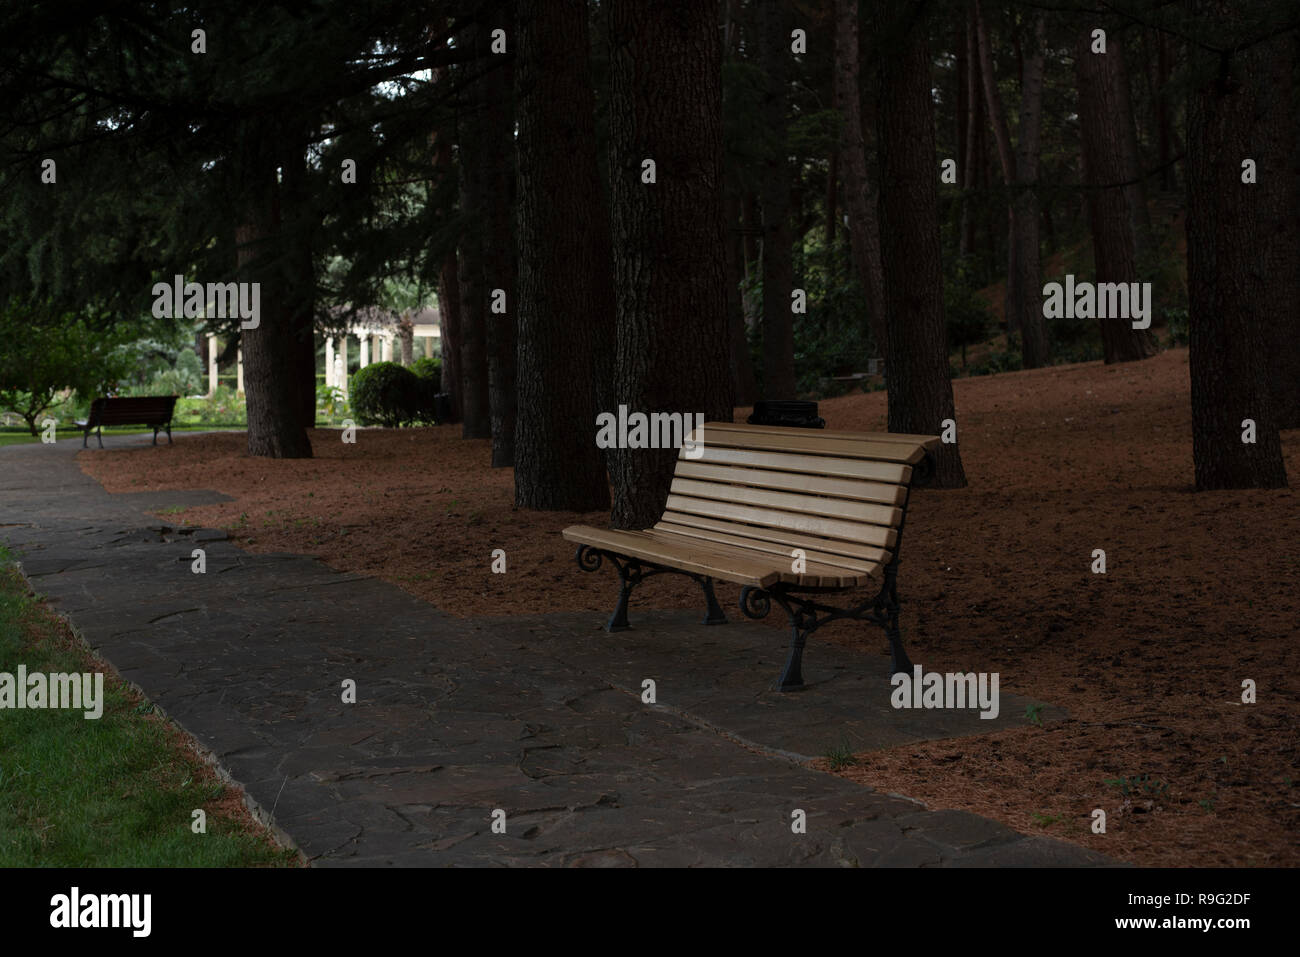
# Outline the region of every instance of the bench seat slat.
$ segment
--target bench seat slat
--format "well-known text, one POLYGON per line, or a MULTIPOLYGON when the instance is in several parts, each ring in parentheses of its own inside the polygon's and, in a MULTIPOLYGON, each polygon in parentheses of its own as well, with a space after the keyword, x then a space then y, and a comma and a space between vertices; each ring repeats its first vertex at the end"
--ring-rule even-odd
POLYGON ((866 480, 884 484, 905 485, 910 481, 912 470, 910 466, 894 463, 826 456, 805 455, 708 445, 707 440, 698 459, 687 460, 684 456, 678 459, 679 464, 687 461, 742 466, 813 475, 866 480))
POLYGON ((736 584, 766 587, 780 581, 780 572, 770 563, 737 557, 725 559, 709 548, 702 546, 693 549, 679 544, 652 540, 637 532, 603 529, 587 526, 572 526, 563 530, 563 537, 572 542, 590 545, 624 555, 670 566, 736 584))
POLYGON ((666 509, 751 524, 777 528, 872 545, 891 550, 897 539, 897 531, 883 526, 833 519, 800 513, 697 498, 675 494, 669 494, 666 509))
POLYGON ((731 536, 795 548, 827 552, 867 562, 887 563, 892 557, 891 552, 880 548, 847 541, 805 535, 773 528, 760 527, 668 510, 662 515, 661 523, 731 536))
POLYGON ((682 495, 808 514, 891 527, 897 527, 902 514, 901 509, 893 508, 829 497, 767 490, 735 485, 681 478, 672 481, 671 492, 682 495))
POLYGON ((654 530, 604 530, 586 526, 573 526, 563 532, 567 540, 591 545, 634 558, 669 566, 731 583, 767 587, 779 581, 810 586, 848 587, 869 581, 869 576, 844 568, 807 561, 805 574, 793 573, 788 558, 756 550, 660 533, 654 530))
POLYGON ((737 559, 757 562, 768 565, 779 573, 782 582, 807 586, 838 587, 851 587, 869 582, 871 577, 868 572, 819 561, 810 553, 805 555, 805 572, 797 573, 792 570, 793 558, 787 553, 752 548, 747 544, 740 546, 688 536, 681 536, 655 528, 630 533, 646 537, 653 541, 680 545, 693 551, 704 548, 716 553, 722 561, 737 559))
POLYGON ((815 562, 819 565, 826 565, 867 576, 871 576, 879 570, 881 562, 869 562, 801 546, 787 546, 759 539, 749 539, 724 533, 674 524, 662 520, 653 528, 667 536, 692 538, 760 551, 776 555, 787 561, 793 561, 792 551, 794 547, 802 548, 808 562, 815 562))
MULTIPOLYGON (((703 445, 812 454, 820 454, 900 463, 914 465, 924 457, 925 447, 913 442, 868 441, 856 438, 831 438, 818 434, 790 435, 766 432, 760 433, 736 431, 719 426, 710 427, 706 422, 703 432, 703 445)), ((806 433, 816 433, 817 430, 802 430, 806 433)))
POLYGON ((856 501, 869 502, 891 506, 901 506, 906 499, 906 489, 899 485, 848 479, 830 478, 817 475, 701 463, 694 461, 683 460, 678 462, 675 475, 682 478, 727 482, 758 488, 767 488, 825 495, 856 501))

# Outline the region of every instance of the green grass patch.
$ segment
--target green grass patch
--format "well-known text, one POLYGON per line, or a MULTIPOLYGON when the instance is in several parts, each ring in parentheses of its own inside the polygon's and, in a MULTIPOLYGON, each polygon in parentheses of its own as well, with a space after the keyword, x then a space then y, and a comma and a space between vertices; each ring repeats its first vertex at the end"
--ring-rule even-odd
POLYGON ((15 673, 21 662, 29 673, 104 672, 103 715, 88 721, 81 710, 0 710, 0 867, 61 866, 139 867, 177 866, 196 867, 298 866, 300 856, 277 845, 245 809, 238 791, 226 785, 187 744, 184 735, 99 661, 59 618, 30 594, 9 553, 0 546, 0 672, 15 673), (207 832, 196 835, 191 828, 193 810, 205 810, 207 832))

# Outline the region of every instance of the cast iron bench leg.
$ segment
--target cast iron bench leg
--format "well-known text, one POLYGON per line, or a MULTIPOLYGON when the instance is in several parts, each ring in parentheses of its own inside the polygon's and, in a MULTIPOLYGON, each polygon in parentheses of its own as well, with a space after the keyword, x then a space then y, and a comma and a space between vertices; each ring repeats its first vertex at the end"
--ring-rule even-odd
POLYGON ((792 622, 792 640, 787 662, 777 685, 778 691, 787 691, 802 687, 804 683, 801 671, 802 656, 806 643, 808 631, 796 617, 792 622))
POLYGON ((711 577, 705 577, 701 579, 697 577, 697 581, 701 584, 706 600, 706 615, 702 623, 706 625, 726 624, 728 621, 716 598, 711 577))
POLYGON ((620 592, 616 607, 604 629, 609 633, 628 630, 630 626, 627 615, 628 602, 633 586, 627 577, 620 568, 620 592))

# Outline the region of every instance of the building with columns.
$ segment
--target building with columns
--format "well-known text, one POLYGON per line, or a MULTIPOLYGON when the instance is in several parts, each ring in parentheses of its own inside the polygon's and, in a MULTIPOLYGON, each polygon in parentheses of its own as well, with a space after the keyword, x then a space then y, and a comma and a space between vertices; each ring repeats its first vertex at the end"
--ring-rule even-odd
MULTIPOLYGON (((402 353, 398 315, 381 310, 360 310, 347 324, 345 333, 324 336, 324 381, 327 386, 340 388, 346 397, 348 390, 348 374, 351 349, 355 341, 360 368, 381 361, 401 361, 402 353)), ((413 331, 412 358, 440 355, 440 326, 438 310, 427 307, 411 315, 413 331)), ((218 385, 218 359, 221 352, 217 336, 207 335, 208 395, 214 394, 218 385)), ((244 392, 242 348, 236 352, 236 392, 244 392)), ((335 313, 341 315, 344 310, 336 308, 335 313)))

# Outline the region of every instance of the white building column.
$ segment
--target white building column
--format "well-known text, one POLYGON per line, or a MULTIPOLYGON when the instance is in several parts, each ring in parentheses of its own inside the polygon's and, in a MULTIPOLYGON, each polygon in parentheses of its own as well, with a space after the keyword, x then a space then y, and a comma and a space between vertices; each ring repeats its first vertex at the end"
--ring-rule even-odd
POLYGON ((424 354, 428 359, 433 357, 433 336, 424 337, 424 354))
POLYGON ((338 366, 336 373, 336 386, 341 389, 346 400, 349 393, 348 362, 348 339, 346 335, 340 338, 339 353, 336 359, 338 366))
POLYGON ((383 355, 384 361, 393 362, 394 342, 394 337, 385 335, 382 340, 383 346, 383 355))
POLYGON ((367 331, 359 331, 357 335, 360 341, 360 367, 364 368, 371 362, 370 343, 370 333, 367 331))
POLYGON ((244 394, 244 366, 242 356, 242 346, 237 348, 237 384, 236 391, 240 394, 244 394))
POLYGON ((334 341, 333 337, 326 337, 325 342, 325 383, 326 387, 332 387, 334 383, 335 372, 334 349, 334 341))
POLYGON ((208 349, 208 378, 209 382, 208 395, 211 396, 215 394, 218 384, 218 378, 217 361, 218 351, 217 340, 215 336, 210 335, 207 337, 208 349))

